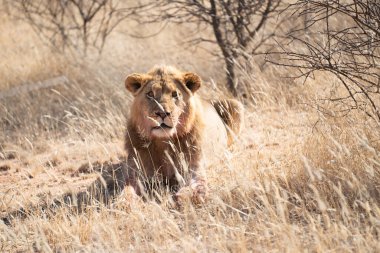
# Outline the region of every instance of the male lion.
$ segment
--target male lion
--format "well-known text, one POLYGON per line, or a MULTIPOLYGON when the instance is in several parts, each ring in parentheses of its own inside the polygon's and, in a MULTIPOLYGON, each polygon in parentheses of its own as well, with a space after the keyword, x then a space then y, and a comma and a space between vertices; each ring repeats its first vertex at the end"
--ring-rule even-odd
POLYGON ((205 173, 204 155, 212 155, 228 145, 240 131, 243 123, 243 107, 241 103, 233 99, 223 100, 207 101, 200 98, 196 93, 202 84, 201 78, 194 73, 182 72, 172 67, 164 67, 160 66, 153 69, 145 74, 130 74, 125 81, 125 86, 134 96, 127 122, 125 145, 128 155, 127 164, 130 184, 139 195, 154 188, 159 184, 177 192, 175 197, 180 198, 184 193, 188 194, 190 189, 191 197, 194 202, 203 202, 207 192, 205 173))
MULTIPOLYGON (((207 191, 205 172, 204 155, 213 156, 222 152, 240 131, 243 123, 243 107, 241 103, 235 100, 217 100, 207 101, 200 98, 196 93, 202 84, 200 77, 193 73, 179 71, 171 67, 157 67, 145 74, 130 74, 125 81, 125 86, 134 96, 127 124, 125 146, 128 154, 127 163, 94 163, 92 169, 101 173, 101 177, 89 186, 87 190, 76 193, 66 193, 62 198, 54 199, 53 204, 43 202, 34 207, 29 207, 29 211, 43 207, 45 210, 50 206, 52 210, 63 204, 75 205, 81 210, 93 199, 100 200, 107 203, 124 189, 127 194, 137 194, 141 195, 157 186, 164 185, 176 191, 175 198, 179 200, 190 193, 193 202, 200 203, 204 201, 207 191)), ((8 225, 14 217, 26 217, 27 213, 23 207, 0 217, 8 225)), ((81 166, 78 170, 90 170, 86 164, 81 166)))

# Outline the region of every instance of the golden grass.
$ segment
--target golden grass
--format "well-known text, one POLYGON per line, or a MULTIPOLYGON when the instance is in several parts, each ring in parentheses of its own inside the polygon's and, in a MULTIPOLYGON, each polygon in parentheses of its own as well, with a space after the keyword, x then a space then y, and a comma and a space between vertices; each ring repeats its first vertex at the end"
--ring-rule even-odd
MULTIPOLYGON (((378 126, 361 115, 353 113, 344 118, 327 118, 303 104, 322 95, 334 80, 328 76, 321 76, 303 86, 292 80, 275 77, 284 70, 272 68, 261 71, 253 66, 251 70, 241 69, 242 79, 253 86, 254 104, 247 104, 246 129, 231 151, 227 151, 207 170, 211 192, 209 201, 201 207, 185 206, 180 210, 173 207, 169 196, 165 193, 157 200, 131 200, 122 193, 111 206, 88 207, 84 213, 78 213, 68 207, 58 208, 53 215, 38 208, 25 218, 14 218, 9 226, 0 221, 0 252, 129 252, 204 252, 208 251, 223 252, 302 252, 306 251, 375 252, 380 250, 379 236, 380 230, 380 180, 379 135, 378 126)), ((28 81, 38 81, 61 75, 67 76, 71 83, 48 89, 40 90, 0 100, 0 214, 55 198, 68 191, 78 191, 94 180, 94 174, 78 173, 80 165, 97 161, 118 161, 124 156, 122 145, 125 117, 131 97, 124 91, 123 78, 129 72, 145 71, 156 63, 166 63, 199 72, 205 79, 223 80, 219 65, 201 50, 185 49, 182 43, 184 31, 176 32, 170 27, 158 36, 144 40, 133 39, 123 33, 131 27, 123 27, 112 37, 101 60, 85 59, 79 62, 52 52, 42 44, 28 27, 7 17, 2 17, 0 42, 2 59, 0 74, 5 81, 0 85, 0 92, 28 81)), ((209 97, 218 92, 209 81, 202 89, 202 94, 209 97)))

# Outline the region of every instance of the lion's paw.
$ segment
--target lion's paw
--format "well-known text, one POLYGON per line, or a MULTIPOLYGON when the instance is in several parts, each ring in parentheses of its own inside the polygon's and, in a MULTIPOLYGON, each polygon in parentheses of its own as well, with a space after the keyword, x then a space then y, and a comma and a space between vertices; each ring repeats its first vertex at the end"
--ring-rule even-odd
POLYGON ((207 195, 207 187, 205 183, 203 182, 194 182, 189 186, 183 187, 175 194, 174 198, 176 201, 178 205, 182 206, 186 203, 190 203, 191 202, 196 205, 200 205, 204 203, 205 203, 207 195))
POLYGON ((197 205, 199 205, 205 203, 207 195, 207 188, 206 184, 202 181, 203 182, 195 182, 190 185, 190 186, 192 190, 192 202, 197 205))
POLYGON ((183 187, 174 195, 174 199, 177 203, 177 204, 181 206, 186 203, 190 202, 192 197, 192 188, 188 186, 187 187, 183 187))

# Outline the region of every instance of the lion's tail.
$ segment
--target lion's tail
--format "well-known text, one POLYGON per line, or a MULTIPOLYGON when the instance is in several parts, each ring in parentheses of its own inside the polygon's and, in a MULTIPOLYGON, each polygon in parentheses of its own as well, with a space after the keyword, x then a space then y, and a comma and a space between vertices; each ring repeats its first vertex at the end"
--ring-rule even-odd
POLYGON ((228 144, 230 145, 236 138, 240 133, 243 127, 244 121, 244 109, 243 105, 239 101, 232 99, 225 99, 221 100, 212 100, 211 103, 225 124, 227 130, 228 136, 228 144))

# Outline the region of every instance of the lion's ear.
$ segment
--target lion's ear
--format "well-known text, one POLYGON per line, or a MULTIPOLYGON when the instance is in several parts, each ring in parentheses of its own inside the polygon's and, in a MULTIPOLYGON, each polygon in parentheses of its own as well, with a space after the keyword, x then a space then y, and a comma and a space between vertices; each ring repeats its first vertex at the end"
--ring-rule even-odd
POLYGON ((145 74, 140 74, 134 73, 130 75, 125 79, 125 85, 126 89, 130 91, 131 93, 135 95, 138 91, 144 84, 144 83, 147 78, 145 74))
POLYGON ((188 72, 183 74, 183 78, 186 86, 192 93, 195 93, 200 87, 202 82, 200 77, 197 75, 193 73, 188 72))

